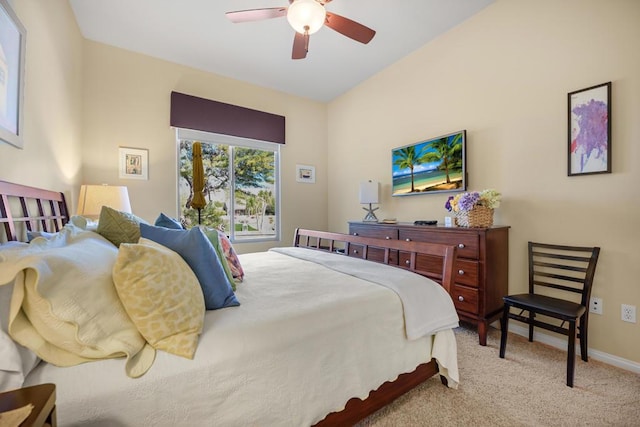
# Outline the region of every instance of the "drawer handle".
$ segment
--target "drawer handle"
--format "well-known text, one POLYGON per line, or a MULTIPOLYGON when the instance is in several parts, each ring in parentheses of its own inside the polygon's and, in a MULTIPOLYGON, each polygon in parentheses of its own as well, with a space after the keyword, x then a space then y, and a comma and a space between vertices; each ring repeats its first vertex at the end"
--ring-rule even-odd
POLYGON ((407 242, 411 242, 411 239, 410 238, 406 238, 405 241, 407 242))
POLYGON ((461 294, 460 296, 459 294, 458 299, 460 302, 464 302, 464 298, 461 294))
POLYGON ((458 248, 463 249, 461 248, 465 248, 465 245, 463 243, 459 243, 458 246, 458 248))
POLYGON ((386 241, 387 240, 390 240, 391 238, 389 236, 385 236, 386 241))
POLYGON ((355 250, 354 248, 353 252, 354 254, 358 254, 358 250, 355 250))
POLYGON ((465 274, 464 270, 460 269, 459 271, 458 269, 458 273, 459 275, 463 275, 465 274))
POLYGON ((408 265, 410 265, 410 260, 405 260, 405 264, 408 265))
POLYGON ((353 232, 354 237, 355 236, 358 236, 358 233, 357 232, 353 232))

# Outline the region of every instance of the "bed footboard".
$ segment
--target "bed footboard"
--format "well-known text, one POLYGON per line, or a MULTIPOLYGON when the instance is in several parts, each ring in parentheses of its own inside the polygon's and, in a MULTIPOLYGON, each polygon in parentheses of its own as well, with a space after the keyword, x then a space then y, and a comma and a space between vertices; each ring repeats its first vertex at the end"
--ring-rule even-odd
MULTIPOLYGON (((449 292, 453 285, 454 277, 454 267, 458 249, 454 246, 430 243, 380 239, 303 229, 295 229, 294 246, 358 257, 363 259, 382 263, 409 270, 436 280, 449 292), (408 263, 401 266, 391 262, 391 251, 406 252, 408 263), (421 269, 420 257, 428 257, 431 261, 429 270, 421 269), (373 247, 378 256, 369 256, 373 247), (441 267, 433 268, 433 264, 441 263, 441 267)), ((413 372, 402 374, 394 381, 385 383, 370 393, 367 399, 363 400, 355 398, 349 400, 342 411, 329 414, 314 426, 352 425, 385 406, 397 398, 438 373, 438 366, 433 358, 430 362, 419 365, 413 372)), ((442 377, 443 383, 447 380, 442 377)))
POLYGON ((294 246, 337 253, 352 256, 356 256, 366 260, 380 262, 402 268, 428 277, 438 282, 450 293, 455 278, 453 270, 457 255, 457 247, 449 245, 421 242, 379 239, 346 234, 303 229, 296 229, 294 237, 294 246), (408 253, 407 265, 396 265, 390 263, 391 251, 398 251, 408 253), (425 270, 417 260, 421 257, 426 257, 441 263, 440 268, 425 270), (370 256, 370 248, 384 251, 382 259, 376 259, 370 256))

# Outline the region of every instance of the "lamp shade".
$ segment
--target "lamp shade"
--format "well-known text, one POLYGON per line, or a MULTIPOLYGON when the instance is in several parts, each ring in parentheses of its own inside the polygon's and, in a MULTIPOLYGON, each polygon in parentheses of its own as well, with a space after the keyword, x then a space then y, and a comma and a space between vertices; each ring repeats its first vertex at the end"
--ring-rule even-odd
POLYGON ((82 185, 80 191, 77 214, 89 218, 98 219, 103 205, 122 212, 132 213, 129 199, 127 187, 123 186, 93 185, 82 185))
POLYGON ((318 31, 324 23, 326 18, 326 11, 324 7, 315 0, 296 0, 288 7, 287 14, 288 21, 295 31, 302 34, 312 34, 318 31))
POLYGON ((361 204, 375 204, 379 203, 379 182, 375 181, 368 180, 360 183, 359 199, 361 204))

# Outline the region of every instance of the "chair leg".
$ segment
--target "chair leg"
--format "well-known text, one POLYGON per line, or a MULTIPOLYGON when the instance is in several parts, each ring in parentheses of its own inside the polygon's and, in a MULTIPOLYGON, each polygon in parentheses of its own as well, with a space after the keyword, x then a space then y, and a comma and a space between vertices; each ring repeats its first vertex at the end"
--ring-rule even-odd
POLYGON ((501 327, 501 335, 499 355, 500 358, 504 358, 505 354, 507 339, 509 313, 510 305, 506 304, 504 306, 502 318, 500 319, 501 327))
POLYGON ((580 319, 579 328, 578 333, 579 333, 581 353, 581 359, 586 362, 588 362, 588 337, 587 333, 588 327, 588 319, 585 313, 580 319))
POLYGON ((575 319, 574 321, 569 321, 568 338, 568 345, 567 368, 567 386, 573 387, 574 374, 575 370, 575 351, 576 329, 575 319))
POLYGON ((528 322, 529 328, 529 338, 528 336, 529 342, 533 342, 534 326, 535 313, 531 311, 529 311, 529 324, 528 322))

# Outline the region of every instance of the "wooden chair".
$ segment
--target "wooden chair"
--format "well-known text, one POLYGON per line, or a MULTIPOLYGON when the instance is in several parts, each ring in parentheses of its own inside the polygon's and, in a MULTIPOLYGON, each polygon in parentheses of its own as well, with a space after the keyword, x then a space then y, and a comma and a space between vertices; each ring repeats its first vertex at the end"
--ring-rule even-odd
POLYGON ((529 293, 523 294, 504 296, 504 308, 501 324, 500 358, 504 358, 507 340, 508 320, 513 319, 529 324, 529 341, 532 342, 534 327, 539 327, 568 336, 567 386, 573 387, 576 331, 580 341, 581 359, 588 362, 587 352, 588 346, 587 336, 589 311, 588 307, 594 275, 600 247, 579 247, 528 242, 529 266, 529 293), (513 314, 511 308, 521 311, 513 314), (570 299, 569 294, 578 294, 570 299), (546 316, 541 320, 537 315, 546 316), (529 315, 522 315, 526 311, 529 315))

